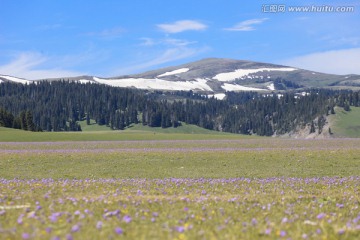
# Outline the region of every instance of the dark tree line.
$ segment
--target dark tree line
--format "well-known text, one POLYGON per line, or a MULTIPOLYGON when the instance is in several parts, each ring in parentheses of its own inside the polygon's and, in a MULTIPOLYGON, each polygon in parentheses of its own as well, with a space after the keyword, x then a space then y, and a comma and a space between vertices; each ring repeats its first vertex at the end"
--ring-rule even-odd
POLYGON ((128 89, 117 88, 96 84, 82 84, 64 81, 48 82, 45 81, 37 84, 22 85, 8 82, 0 84, 0 106, 15 115, 19 115, 23 111, 32 111, 34 122, 40 128, 45 131, 81 131, 78 121, 94 119, 98 125, 109 125, 114 129, 122 129, 133 123, 137 123, 137 118, 138 112, 143 104, 143 100, 150 97, 145 97, 145 93, 140 91, 128 89))
POLYGON ((41 131, 41 130, 33 121, 33 117, 31 111, 24 111, 20 112, 19 116, 16 117, 11 113, 2 108, 0 108, 0 126, 3 127, 19 129, 31 131, 41 131))
POLYGON ((47 131, 82 131, 78 121, 86 121, 89 125, 92 118, 98 124, 107 126, 115 130, 121 130, 133 124, 141 123, 150 127, 178 127, 181 123, 192 124, 208 129, 236 133, 266 135, 281 134, 289 132, 300 126, 312 124, 315 119, 320 132, 325 122, 325 116, 329 114, 334 114, 334 107, 339 106, 349 111, 352 106, 360 106, 359 92, 323 90, 311 90, 307 94, 285 93, 280 96, 275 94, 262 94, 253 92, 227 93, 224 101, 210 98, 191 92, 164 92, 158 91, 154 92, 132 89, 112 87, 98 84, 83 84, 65 81, 45 82, 25 85, 6 82, 0 84, 0 106, 14 116, 26 116, 30 112, 33 124, 22 125, 20 120, 20 127, 40 129, 47 131))

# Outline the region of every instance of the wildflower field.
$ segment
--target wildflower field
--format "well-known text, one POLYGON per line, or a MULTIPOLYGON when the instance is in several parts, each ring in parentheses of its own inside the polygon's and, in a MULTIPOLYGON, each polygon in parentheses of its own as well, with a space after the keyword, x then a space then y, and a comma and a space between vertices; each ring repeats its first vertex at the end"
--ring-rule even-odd
POLYGON ((46 142, 0 142, 0 239, 360 239, 360 139, 301 140, 270 138, 239 139, 110 141, 46 142))

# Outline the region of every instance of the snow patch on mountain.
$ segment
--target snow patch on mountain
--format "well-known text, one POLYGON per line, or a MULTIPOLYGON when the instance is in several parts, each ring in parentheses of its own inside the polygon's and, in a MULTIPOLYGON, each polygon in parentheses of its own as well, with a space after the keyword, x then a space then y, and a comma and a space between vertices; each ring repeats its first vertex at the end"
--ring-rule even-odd
POLYGON ((86 79, 81 79, 79 80, 76 81, 82 84, 91 83, 93 82, 93 81, 86 79))
MULTIPOLYGON (((232 72, 222 73, 218 74, 212 78, 222 82, 226 82, 233 81, 237 79, 246 77, 250 75, 251 74, 267 71, 269 72, 272 71, 293 71, 297 70, 296 68, 292 68, 286 67, 288 68, 268 68, 248 69, 238 69, 232 72)), ((253 78, 255 77, 251 76, 249 77, 253 78)))
POLYGON ((139 78, 112 79, 103 79, 95 77, 93 79, 97 82, 103 84, 119 87, 132 87, 140 89, 146 89, 169 90, 181 90, 188 91, 193 90, 214 91, 206 84, 207 80, 198 78, 192 81, 176 82, 172 81, 168 81, 156 78, 155 79, 139 78))
POLYGON ((187 68, 182 68, 180 69, 179 69, 172 71, 161 74, 156 77, 160 77, 158 78, 166 76, 174 75, 187 72, 191 69, 187 68))
POLYGON ((274 91, 275 89, 275 87, 274 83, 270 83, 267 87, 269 90, 274 91))
POLYGON ((265 91, 265 89, 255 88, 243 86, 235 84, 232 84, 224 83, 222 87, 224 90, 229 91, 265 91))
POLYGON ((27 80, 15 77, 3 75, 0 75, 0 77, 8 80, 13 82, 25 84, 27 83, 28 84, 32 82, 32 81, 27 80))
POLYGON ((215 99, 222 100, 226 97, 226 94, 224 93, 219 93, 217 94, 207 95, 209 98, 214 97, 215 99))

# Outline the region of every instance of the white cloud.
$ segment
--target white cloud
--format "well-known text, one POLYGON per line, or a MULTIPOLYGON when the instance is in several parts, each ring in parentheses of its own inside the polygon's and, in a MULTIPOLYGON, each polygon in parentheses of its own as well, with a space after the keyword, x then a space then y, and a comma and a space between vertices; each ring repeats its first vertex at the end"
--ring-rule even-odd
POLYGON ((138 45, 144 47, 144 51, 139 51, 137 55, 138 55, 140 60, 135 61, 130 65, 121 67, 113 71, 112 75, 120 75, 137 73, 145 71, 155 67, 161 67, 161 65, 183 59, 193 57, 204 52, 209 50, 209 47, 198 47, 195 45, 199 42, 193 41, 189 41, 185 39, 167 38, 157 39, 145 37, 139 39, 143 42, 138 45), (152 52, 152 54, 148 53, 152 52))
POLYGON ((139 45, 142 46, 147 46, 147 47, 156 45, 157 43, 154 39, 145 37, 139 39, 143 42, 139 45))
POLYGON ((332 50, 334 51, 319 52, 302 56, 297 57, 283 61, 280 63, 287 65, 305 69, 310 70, 326 73, 337 74, 360 74, 360 48, 350 48, 352 49, 332 50))
POLYGON ((17 55, 14 60, 7 64, 0 66, 0 74, 12 76, 19 77, 31 80, 60 77, 69 77, 78 76, 83 74, 79 72, 71 71, 59 68, 47 68, 43 66, 50 60, 43 55, 39 53, 33 52, 24 52, 17 55))
POLYGON ((169 38, 164 40, 164 43, 169 45, 181 47, 186 46, 193 44, 195 44, 198 42, 194 41, 189 41, 181 39, 180 39, 169 38))
POLYGON ((172 48, 164 51, 162 54, 155 58, 147 62, 142 64, 143 67, 150 67, 162 64, 169 62, 178 60, 189 57, 195 55, 197 51, 196 49, 184 48, 172 48))
POLYGON ((198 21, 190 20, 180 20, 182 21, 177 21, 173 23, 167 24, 158 24, 157 27, 163 31, 167 33, 177 33, 185 31, 194 30, 198 31, 203 30, 205 30, 207 27, 208 26, 198 21))
POLYGON ((151 68, 158 67, 163 64, 164 64, 187 58, 195 56, 206 51, 208 51, 208 47, 199 48, 179 47, 175 47, 171 48, 168 48, 163 51, 158 55, 147 61, 138 63, 135 63, 130 66, 121 68, 119 68, 111 75, 120 75, 138 73, 142 71, 150 70, 151 68))
POLYGON ((260 24, 269 19, 267 18, 262 18, 260 19, 252 19, 244 21, 241 22, 237 24, 233 27, 229 28, 225 28, 224 30, 231 31, 252 31, 256 29, 253 26, 253 25, 260 24))
POLYGON ((198 43, 195 41, 190 41, 183 39, 168 38, 162 39, 145 38, 141 38, 139 39, 143 42, 139 45, 141 46, 150 47, 157 45, 164 45, 171 46, 182 47, 198 43))

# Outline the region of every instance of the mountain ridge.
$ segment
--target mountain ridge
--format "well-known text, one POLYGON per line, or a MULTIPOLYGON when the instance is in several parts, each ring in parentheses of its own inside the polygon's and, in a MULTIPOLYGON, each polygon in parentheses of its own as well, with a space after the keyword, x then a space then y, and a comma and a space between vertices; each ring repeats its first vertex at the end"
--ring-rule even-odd
POLYGON ((86 75, 82 76, 30 80, 4 75, 0 75, 0 82, 11 81, 22 83, 28 83, 42 81, 46 80, 50 81, 67 80, 72 81, 106 84, 112 86, 130 88, 135 88, 149 90, 167 90, 171 91, 178 90, 214 93, 223 93, 227 91, 257 91, 261 92, 281 90, 316 88, 360 88, 360 75, 353 74, 341 75, 323 73, 282 65, 244 60, 239 60, 223 58, 206 58, 200 60, 175 66, 166 67, 152 70, 136 74, 119 76, 107 78, 86 75))

